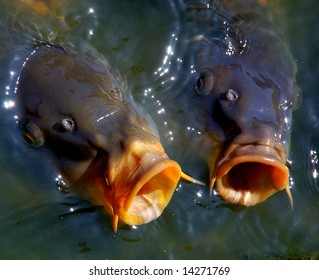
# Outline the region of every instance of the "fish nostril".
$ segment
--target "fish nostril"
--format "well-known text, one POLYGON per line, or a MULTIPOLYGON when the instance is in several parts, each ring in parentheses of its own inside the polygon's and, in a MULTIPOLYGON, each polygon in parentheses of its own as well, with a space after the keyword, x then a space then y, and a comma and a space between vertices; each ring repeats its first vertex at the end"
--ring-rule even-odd
POLYGON ((222 100, 229 101, 233 102, 238 100, 239 96, 239 93, 236 91, 232 89, 228 89, 225 93, 221 94, 220 97, 222 100))
POLYGON ((115 99, 120 100, 118 101, 123 101, 123 95, 121 90, 119 89, 121 88, 115 87, 112 89, 111 88, 111 93, 115 99))
POLYGON ((62 127, 65 130, 63 131, 70 132, 74 129, 75 123, 73 119, 71 118, 66 118, 62 119, 60 123, 62 127))

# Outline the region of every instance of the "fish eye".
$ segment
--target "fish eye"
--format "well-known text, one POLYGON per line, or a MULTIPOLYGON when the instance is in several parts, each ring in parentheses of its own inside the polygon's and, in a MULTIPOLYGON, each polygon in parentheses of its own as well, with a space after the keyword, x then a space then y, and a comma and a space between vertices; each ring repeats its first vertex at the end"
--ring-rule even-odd
POLYGON ((68 132, 69 132, 73 131, 75 124, 74 120, 72 118, 68 117, 63 119, 62 119, 60 123, 60 124, 63 129, 63 131, 68 132))
POLYGON ((38 148, 44 145, 44 136, 42 130, 34 123, 30 121, 28 121, 25 125, 22 134, 23 139, 26 144, 31 147, 38 148))
POLYGON ((199 95, 206 96, 212 91, 214 84, 214 77, 212 72, 208 70, 204 70, 206 71, 201 72, 196 82, 195 90, 199 95))

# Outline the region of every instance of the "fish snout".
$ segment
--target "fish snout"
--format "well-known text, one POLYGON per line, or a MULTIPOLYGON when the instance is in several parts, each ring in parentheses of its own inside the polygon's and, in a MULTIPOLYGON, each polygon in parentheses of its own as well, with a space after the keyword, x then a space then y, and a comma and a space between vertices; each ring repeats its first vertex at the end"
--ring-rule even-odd
POLYGON ((231 203, 241 204, 247 206, 251 206, 263 201, 279 191, 285 189, 292 205, 292 200, 289 187, 289 171, 286 165, 286 154, 284 150, 284 146, 275 138, 271 129, 267 129, 244 135, 238 135, 224 151, 217 165, 213 172, 211 183, 211 189, 215 182, 220 196, 225 200, 231 203))
POLYGON ((179 180, 183 176, 179 164, 173 160, 169 159, 160 143, 144 143, 143 141, 133 140, 126 143, 123 151, 120 156, 116 155, 110 162, 110 166, 106 173, 108 178, 108 183, 113 190, 114 197, 110 198, 111 206, 113 213, 113 228, 116 233, 119 220, 129 225, 138 225, 147 223, 159 217, 169 202, 173 194, 179 180))

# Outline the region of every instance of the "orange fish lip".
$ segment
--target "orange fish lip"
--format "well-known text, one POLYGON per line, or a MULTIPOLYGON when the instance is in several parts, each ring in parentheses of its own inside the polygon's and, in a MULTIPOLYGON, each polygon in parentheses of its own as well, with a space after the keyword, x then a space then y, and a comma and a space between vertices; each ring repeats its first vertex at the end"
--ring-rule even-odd
MULTIPOLYGON (((129 225, 139 225, 147 223, 159 217, 167 206, 171 199, 178 183, 181 178, 187 181, 199 184, 203 183, 189 176, 182 171, 178 163, 173 160, 169 159, 165 153, 151 152, 146 152, 136 164, 136 170, 126 165, 127 173, 123 175, 128 178, 132 176, 135 178, 126 188, 120 188, 122 184, 113 183, 116 189, 115 193, 122 193, 114 195, 114 203, 112 207, 113 217, 113 230, 117 233, 118 222, 121 221, 129 225)), ((122 174, 117 175, 122 177, 122 174)))
POLYGON ((286 165, 286 159, 285 154, 280 146, 269 144, 231 144, 225 151, 224 155, 218 164, 214 171, 211 182, 211 189, 215 181, 220 196, 225 200, 231 203, 241 204, 247 206, 251 206, 263 201, 282 189, 286 190, 291 201, 291 196, 289 190, 289 171, 286 165))
POLYGON ((113 215, 113 228, 116 233, 118 221, 122 221, 126 224, 131 225, 138 225, 147 223, 159 217, 169 202, 174 192, 178 182, 183 175, 180 167, 178 163, 168 157, 160 143, 148 143, 132 140, 134 141, 127 141, 124 152, 119 156, 115 156, 111 163, 111 167, 107 170, 108 178, 108 183, 113 191, 111 195, 106 198, 106 202, 111 208, 113 215))
POLYGON ((159 217, 169 203, 178 183, 181 178, 190 182, 203 185, 203 183, 184 173, 177 162, 169 158, 160 142, 155 137, 143 139, 136 137, 130 137, 124 142, 120 149, 114 150, 107 159, 102 157, 93 164, 90 170, 104 170, 102 177, 93 172, 90 176, 94 177, 94 183, 87 182, 88 187, 84 188, 83 192, 92 204, 103 206, 106 212, 113 215, 113 221, 112 226, 114 231, 117 232, 118 224, 121 221, 129 225, 139 225, 147 223, 159 217))
POLYGON ((174 161, 164 157, 155 158, 158 156, 151 153, 148 153, 144 158, 145 164, 145 168, 138 177, 138 181, 134 185, 130 192, 128 193, 122 208, 120 211, 120 216, 121 220, 128 224, 135 225, 147 223, 155 219, 160 216, 162 212, 169 202, 174 192, 181 175, 181 170, 179 165, 174 161))

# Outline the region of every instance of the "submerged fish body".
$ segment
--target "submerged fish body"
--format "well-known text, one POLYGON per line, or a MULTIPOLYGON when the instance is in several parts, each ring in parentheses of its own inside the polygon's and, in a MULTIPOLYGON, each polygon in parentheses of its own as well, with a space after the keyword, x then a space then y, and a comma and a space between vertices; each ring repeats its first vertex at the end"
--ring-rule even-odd
MULTIPOLYGON (((190 7, 185 10, 191 15, 191 23, 197 28, 192 45, 194 55, 193 82, 194 92, 185 97, 187 89, 183 89, 176 99, 188 99, 184 108, 184 122, 192 125, 198 133, 189 132, 197 151, 207 160, 210 169, 211 179, 210 187, 216 186, 221 197, 229 202, 250 206, 265 200, 280 190, 285 188, 292 203, 289 185, 289 171, 286 165, 289 142, 292 110, 298 105, 299 91, 295 81, 296 65, 284 41, 272 21, 271 14, 264 1, 215 1, 190 7)), ((189 88, 189 82, 185 85, 189 88)))
POLYGON ((168 203, 181 176, 188 178, 182 172, 179 165, 168 157, 158 139, 156 128, 149 117, 135 104, 115 75, 101 57, 90 48, 79 48, 70 43, 62 47, 46 44, 35 47, 32 53, 24 62, 16 87, 16 101, 19 112, 19 122, 25 142, 32 147, 45 147, 52 151, 57 165, 66 181, 72 185, 80 195, 88 199, 92 204, 104 206, 113 216, 113 227, 116 232, 118 219, 127 224, 134 225, 146 223, 158 217, 168 203))

